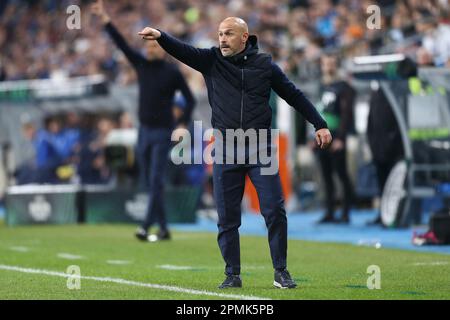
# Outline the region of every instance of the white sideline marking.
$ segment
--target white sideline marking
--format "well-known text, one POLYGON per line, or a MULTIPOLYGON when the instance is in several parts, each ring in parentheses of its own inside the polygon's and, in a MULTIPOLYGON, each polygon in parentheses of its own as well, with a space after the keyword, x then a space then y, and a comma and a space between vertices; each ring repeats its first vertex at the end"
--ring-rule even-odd
POLYGON ((156 267, 161 269, 170 270, 192 270, 196 268, 189 266, 183 266, 169 265, 165 264, 167 265, 157 265, 156 267))
POLYGON ((75 260, 84 259, 84 257, 78 255, 74 255, 69 253, 58 253, 57 255, 59 258, 71 260, 75 260))
POLYGON ((107 260, 106 263, 114 265, 127 265, 131 263, 131 261, 125 260, 107 260))
MULTIPOLYGON (((166 264, 162 265, 157 265, 154 267, 167 270, 181 271, 186 270, 207 269, 223 269, 223 267, 222 266, 218 267, 196 266, 181 266, 175 265, 166 264)), ((264 266, 249 265, 245 265, 241 267, 241 270, 248 269, 266 269, 266 267, 264 266)))
MULTIPOLYGON (((203 295, 224 298, 248 300, 270 300, 269 298, 265 298, 261 297, 231 294, 224 294, 202 290, 198 290, 172 286, 155 284, 133 281, 117 278, 104 277, 88 276, 80 276, 80 279, 92 280, 97 281, 104 282, 108 282, 146 288, 157 289, 174 292, 191 294, 196 295, 203 295)), ((36 274, 59 277, 66 278, 73 276, 67 273, 45 270, 39 269, 25 268, 16 266, 0 265, 0 270, 4 270, 13 271, 32 274, 36 274)))
POLYGON ((420 262, 412 264, 415 266, 432 266, 445 265, 449 264, 449 262, 441 261, 437 261, 433 262, 420 262))
POLYGON ((18 246, 12 246, 8 248, 10 249, 10 250, 18 252, 24 252, 22 253, 29 252, 29 248, 28 247, 18 246))

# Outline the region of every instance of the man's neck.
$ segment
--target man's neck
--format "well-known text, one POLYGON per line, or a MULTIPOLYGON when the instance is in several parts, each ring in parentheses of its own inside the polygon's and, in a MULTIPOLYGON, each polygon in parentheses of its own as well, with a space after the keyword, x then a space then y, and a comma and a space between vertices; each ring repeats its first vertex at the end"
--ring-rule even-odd
POLYGON ((230 58, 233 57, 237 56, 245 51, 246 47, 247 47, 246 43, 242 49, 238 52, 233 55, 229 56, 230 58))
POLYGON ((332 74, 324 74, 322 77, 322 82, 325 84, 329 84, 334 82, 338 80, 337 72, 332 74))

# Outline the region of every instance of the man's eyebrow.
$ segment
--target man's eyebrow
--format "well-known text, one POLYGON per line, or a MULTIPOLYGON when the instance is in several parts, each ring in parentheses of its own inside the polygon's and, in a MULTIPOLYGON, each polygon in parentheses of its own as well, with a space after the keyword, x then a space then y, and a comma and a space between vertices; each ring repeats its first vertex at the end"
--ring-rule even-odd
POLYGON ((233 29, 229 28, 228 29, 222 30, 219 29, 218 32, 222 32, 233 31, 233 29))

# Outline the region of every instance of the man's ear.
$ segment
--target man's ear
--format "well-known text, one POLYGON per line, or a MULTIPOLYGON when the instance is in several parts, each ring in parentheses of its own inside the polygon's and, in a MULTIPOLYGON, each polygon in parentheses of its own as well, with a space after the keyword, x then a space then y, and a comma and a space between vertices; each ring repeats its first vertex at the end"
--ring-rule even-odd
POLYGON ((247 41, 249 37, 249 33, 248 32, 244 32, 242 36, 242 39, 243 43, 247 42, 247 41))

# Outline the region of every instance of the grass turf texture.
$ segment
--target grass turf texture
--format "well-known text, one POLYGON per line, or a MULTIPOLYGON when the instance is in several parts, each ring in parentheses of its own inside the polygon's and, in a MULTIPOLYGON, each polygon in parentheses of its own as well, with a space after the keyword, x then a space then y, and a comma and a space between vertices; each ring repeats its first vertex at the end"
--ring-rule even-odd
MULTIPOLYGON (((110 277, 146 283, 166 285, 225 294, 253 296, 275 299, 450 299, 450 256, 407 251, 329 243, 318 243, 293 240, 289 241, 288 258, 289 270, 299 286, 292 290, 281 290, 273 287, 273 274, 266 237, 241 236, 241 253, 243 289, 220 290, 216 288, 224 278, 222 261, 216 241, 216 235, 212 233, 188 233, 174 232, 172 241, 160 243, 141 243, 133 238, 134 227, 129 225, 78 226, 42 226, 9 228, 0 225, 0 265, 65 272, 69 265, 80 265, 82 276, 110 277), (369 265, 378 265, 381 270, 381 290, 369 290, 366 285, 369 276, 366 272, 369 265), (69 260, 58 257, 59 252, 82 256, 81 260, 69 260), (160 265, 191 266, 186 270, 163 270, 160 265), (107 260, 127 260, 129 264, 107 264, 107 260)), ((24 273, 0 269, 0 299, 223 299, 218 297, 166 291, 158 289, 81 279, 81 290, 68 290, 66 278, 24 273)))

